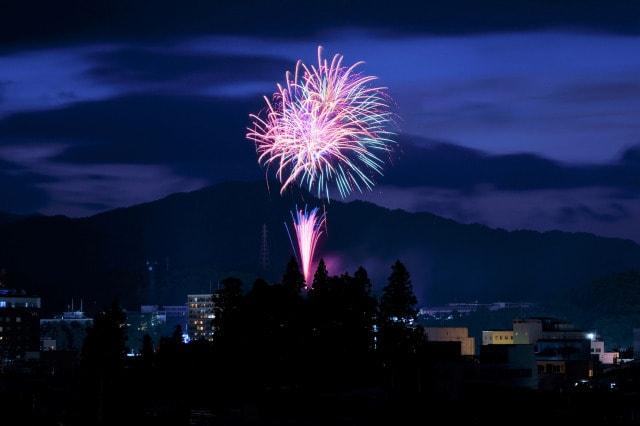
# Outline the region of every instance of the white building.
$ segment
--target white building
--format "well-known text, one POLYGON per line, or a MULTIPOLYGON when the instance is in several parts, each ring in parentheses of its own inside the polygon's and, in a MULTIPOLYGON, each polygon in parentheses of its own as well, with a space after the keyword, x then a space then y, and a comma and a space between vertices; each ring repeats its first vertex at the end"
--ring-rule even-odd
POLYGON ((605 352, 604 341, 596 336, 592 332, 588 336, 591 340, 591 355, 597 355, 599 360, 603 364, 608 365, 617 364, 619 357, 619 352, 605 352))
POLYGON ((499 344, 514 344, 514 330, 491 330, 489 331, 482 331, 482 345, 499 344))
POLYGON ((475 339, 469 336, 468 329, 467 327, 424 327, 425 333, 428 341, 443 342, 460 342, 461 355, 466 356, 471 356, 475 355, 475 339))

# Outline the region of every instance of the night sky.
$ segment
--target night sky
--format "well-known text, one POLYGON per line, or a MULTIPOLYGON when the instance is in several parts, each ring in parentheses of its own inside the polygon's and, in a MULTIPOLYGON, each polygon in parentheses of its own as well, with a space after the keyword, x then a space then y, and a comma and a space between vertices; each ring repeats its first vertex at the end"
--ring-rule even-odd
POLYGON ((322 43, 328 54, 343 53, 347 62, 366 60, 365 72, 377 75, 397 103, 399 145, 375 191, 362 197, 382 205, 416 211, 429 211, 464 222, 478 222, 509 229, 558 229, 640 240, 640 3, 576 1, 455 2, 423 5, 423 10, 397 0, 381 7, 365 1, 281 2, 235 2, 225 7, 214 1, 187 2, 65 1, 10 2, 0 15, 0 211, 84 216, 112 208, 153 200, 174 192, 192 190, 227 179, 263 179, 252 144, 243 138, 249 114, 260 107, 262 94, 269 94, 298 57, 313 62, 317 45, 322 43))

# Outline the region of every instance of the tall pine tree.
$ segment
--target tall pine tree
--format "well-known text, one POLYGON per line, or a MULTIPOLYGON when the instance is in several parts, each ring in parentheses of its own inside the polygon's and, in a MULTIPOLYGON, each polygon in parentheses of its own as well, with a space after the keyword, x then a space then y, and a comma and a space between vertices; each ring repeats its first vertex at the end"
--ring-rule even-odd
POLYGON ((327 271, 326 265, 323 259, 320 259, 318 266, 313 278, 312 289, 314 291, 320 291, 325 290, 328 284, 329 278, 328 269, 327 271))
POLYGON ((213 321, 215 332, 215 338, 221 344, 228 344, 232 341, 236 341, 241 333, 241 308, 243 300, 242 287, 242 282, 238 279, 233 277, 229 277, 222 280, 222 286, 216 293, 215 297, 214 312, 215 316, 213 321))
POLYGON ((281 284, 286 290, 297 294, 304 286, 304 276, 300 271, 298 263, 293 255, 289 261, 285 270, 282 280, 281 284))
POLYGON ((404 264, 397 260, 392 266, 392 272, 388 279, 388 283, 383 290, 380 306, 380 311, 383 321, 401 321, 405 322, 414 319, 417 313, 416 309, 417 299, 414 293, 409 273, 404 264))

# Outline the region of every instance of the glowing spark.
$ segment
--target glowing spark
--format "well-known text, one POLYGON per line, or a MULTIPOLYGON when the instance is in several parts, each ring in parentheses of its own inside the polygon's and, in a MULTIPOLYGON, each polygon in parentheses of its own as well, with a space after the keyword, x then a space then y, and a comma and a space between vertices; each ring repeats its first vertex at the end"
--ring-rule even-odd
POLYGON ((255 142, 259 163, 267 169, 274 166, 276 178, 281 182, 281 194, 291 184, 296 183, 321 197, 329 198, 329 186, 335 185, 343 198, 354 190, 372 189, 374 182, 371 175, 381 175, 384 162, 379 156, 390 151, 392 133, 387 130, 391 122, 391 114, 385 88, 370 84, 378 77, 361 75, 355 69, 363 63, 358 62, 348 67, 343 65, 343 55, 335 55, 330 62, 322 58, 322 46, 318 50, 318 65, 308 66, 298 60, 293 74, 287 70, 285 87, 279 84, 271 99, 264 97, 266 108, 260 115, 250 115, 253 122, 247 133, 247 138, 255 142))
MULTIPOLYGON (((297 251, 302 270, 307 288, 311 286, 311 268, 316 247, 320 237, 323 233, 322 228, 325 222, 325 215, 321 213, 318 208, 314 208, 308 212, 306 206, 304 210, 296 208, 296 210, 291 212, 293 228, 296 236, 296 240, 297 244, 294 245, 290 232, 289 235, 294 251, 297 251)), ((289 232, 288 226, 286 231, 289 232)))

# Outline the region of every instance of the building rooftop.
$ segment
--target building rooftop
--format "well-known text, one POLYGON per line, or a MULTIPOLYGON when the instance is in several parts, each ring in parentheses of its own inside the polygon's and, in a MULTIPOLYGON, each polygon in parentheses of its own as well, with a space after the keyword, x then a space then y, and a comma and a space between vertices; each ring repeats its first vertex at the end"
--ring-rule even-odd
POLYGON ((19 289, 0 287, 0 298, 20 297, 23 298, 33 297, 34 298, 38 297, 37 295, 33 295, 26 292, 25 290, 19 289))

